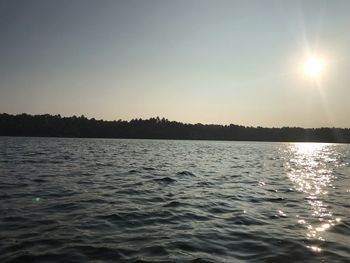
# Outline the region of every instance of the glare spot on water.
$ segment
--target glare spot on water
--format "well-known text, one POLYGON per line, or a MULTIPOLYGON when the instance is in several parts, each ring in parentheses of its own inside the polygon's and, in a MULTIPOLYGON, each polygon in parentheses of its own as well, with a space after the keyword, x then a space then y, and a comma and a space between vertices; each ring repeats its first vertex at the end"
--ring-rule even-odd
POLYGON ((321 252, 321 248, 316 246, 308 246, 308 249, 309 247, 312 251, 317 252, 321 252))
POLYGON ((258 184, 259 187, 265 186, 266 185, 265 182, 260 181, 258 184))
POLYGON ((330 228, 331 225, 327 223, 325 224, 324 224, 316 228, 316 231, 321 232, 321 231, 325 231, 326 229, 330 228))
MULTIPOLYGON (((324 232, 328 230, 337 223, 341 222, 339 218, 334 218, 333 213, 325 203, 324 197, 327 196, 332 189, 332 182, 335 178, 334 174, 331 168, 337 165, 337 159, 333 157, 332 146, 331 144, 310 143, 297 143, 290 146, 290 149, 286 165, 288 176, 297 191, 304 193, 306 196, 305 200, 311 208, 309 216, 305 218, 297 220, 298 224, 305 225, 306 229, 306 233, 305 234, 308 239, 325 240, 324 232)), ((316 252, 320 252, 321 248, 314 246, 309 246, 310 249, 316 252)))
POLYGON ((286 217, 286 215, 283 211, 279 210, 278 211, 279 216, 286 217))

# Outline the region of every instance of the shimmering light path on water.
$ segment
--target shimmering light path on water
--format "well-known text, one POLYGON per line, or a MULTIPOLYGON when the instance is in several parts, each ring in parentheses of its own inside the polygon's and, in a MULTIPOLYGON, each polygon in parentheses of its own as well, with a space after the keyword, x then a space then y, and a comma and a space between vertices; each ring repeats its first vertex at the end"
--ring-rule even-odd
POLYGON ((335 144, 231 142, 87 139, 31 138, 12 138, 2 137, 0 141, 0 262, 321 262, 347 262, 350 257, 350 145, 335 144))

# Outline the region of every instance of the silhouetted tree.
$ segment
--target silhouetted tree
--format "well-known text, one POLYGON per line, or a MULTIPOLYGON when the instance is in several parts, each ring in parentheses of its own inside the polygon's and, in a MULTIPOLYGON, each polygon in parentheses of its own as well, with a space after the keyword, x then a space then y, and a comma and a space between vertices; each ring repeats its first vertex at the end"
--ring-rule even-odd
POLYGON ((350 129, 332 128, 306 129, 295 127, 271 128, 255 127, 246 127, 232 124, 226 125, 185 124, 158 117, 144 120, 140 119, 133 119, 130 121, 117 120, 119 121, 108 121, 92 119, 88 119, 84 115, 68 117, 63 117, 60 115, 30 115, 26 114, 12 115, 4 113, 0 115, 0 136, 36 136, 59 137, 90 137, 113 138, 135 138, 158 139, 185 139, 208 140, 235 140, 274 141, 286 141, 295 142, 299 141, 324 142, 335 142, 350 143, 350 129))

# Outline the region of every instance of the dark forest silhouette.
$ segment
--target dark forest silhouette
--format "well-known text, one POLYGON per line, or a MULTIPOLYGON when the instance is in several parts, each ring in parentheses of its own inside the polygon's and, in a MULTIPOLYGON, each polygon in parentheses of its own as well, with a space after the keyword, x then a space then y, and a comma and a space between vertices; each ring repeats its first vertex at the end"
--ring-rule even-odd
POLYGON ((156 139, 216 140, 258 141, 313 142, 337 142, 350 143, 350 129, 332 128, 327 128, 307 129, 295 127, 272 128, 254 127, 248 127, 236 125, 220 125, 186 124, 157 117, 144 120, 140 119, 134 119, 130 121, 109 121, 90 119, 83 116, 63 117, 59 115, 30 115, 26 114, 12 115, 4 113, 0 115, 0 136, 69 137, 108 138, 133 138, 156 139))

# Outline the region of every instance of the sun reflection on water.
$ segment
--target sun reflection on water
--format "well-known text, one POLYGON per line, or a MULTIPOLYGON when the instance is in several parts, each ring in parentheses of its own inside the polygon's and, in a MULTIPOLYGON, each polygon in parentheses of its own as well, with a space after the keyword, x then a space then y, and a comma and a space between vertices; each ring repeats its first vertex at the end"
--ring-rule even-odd
MULTIPOLYGON (((331 210, 324 202, 325 198, 332 189, 333 187, 332 183, 335 178, 331 168, 337 166, 338 161, 334 154, 332 144, 310 143, 297 143, 291 145, 288 151, 288 160, 286 163, 286 167, 288 172, 288 176, 294 185, 294 187, 297 191, 307 194, 305 199, 311 209, 308 217, 297 216, 298 220, 298 224, 304 225, 306 230, 306 237, 311 240, 316 240, 325 241, 325 232, 341 220, 339 218, 335 218, 331 210)), ((318 246, 307 246, 313 251, 320 252, 321 248, 318 246)))

